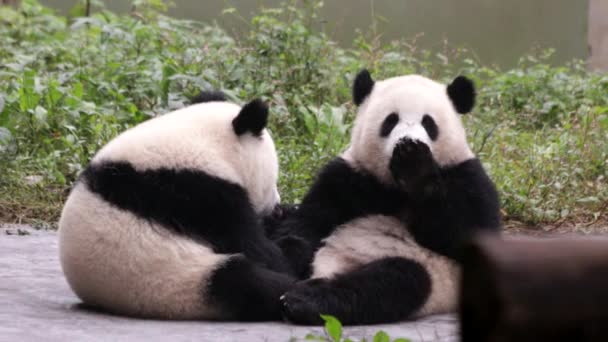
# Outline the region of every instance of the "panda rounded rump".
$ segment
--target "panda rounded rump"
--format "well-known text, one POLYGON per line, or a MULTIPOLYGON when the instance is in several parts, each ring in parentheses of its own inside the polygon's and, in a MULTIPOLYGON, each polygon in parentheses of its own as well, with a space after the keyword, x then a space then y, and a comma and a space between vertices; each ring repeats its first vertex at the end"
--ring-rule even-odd
POLYGON ((63 270, 73 290, 85 303, 116 313, 133 316, 193 319, 218 316, 211 306, 203 302, 205 288, 203 287, 214 269, 228 260, 229 256, 214 253, 212 249, 188 239, 169 232, 159 225, 133 215, 129 212, 112 206, 87 189, 85 184, 79 184, 73 189, 61 219, 60 250, 63 270))

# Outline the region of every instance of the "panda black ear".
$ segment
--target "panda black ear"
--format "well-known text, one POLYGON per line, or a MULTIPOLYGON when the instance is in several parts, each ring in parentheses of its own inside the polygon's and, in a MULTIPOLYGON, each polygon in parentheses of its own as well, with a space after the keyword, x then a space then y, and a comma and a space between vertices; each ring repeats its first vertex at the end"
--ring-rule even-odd
POLYGON ((233 119, 232 124, 235 133, 239 136, 247 132, 251 132, 254 136, 260 136, 262 131, 267 126, 269 112, 267 104, 260 99, 254 99, 242 107, 242 108, 237 117, 233 119))
POLYGON ((367 96, 371 93, 374 86, 374 81, 371 77, 370 72, 366 69, 362 69, 357 75, 354 81, 352 90, 353 102, 358 106, 364 101, 367 96))
POLYGON ((473 82, 469 79, 463 76, 457 76, 447 87, 447 93, 457 112, 461 114, 465 114, 470 112, 473 108, 475 103, 476 93, 475 88, 473 82))

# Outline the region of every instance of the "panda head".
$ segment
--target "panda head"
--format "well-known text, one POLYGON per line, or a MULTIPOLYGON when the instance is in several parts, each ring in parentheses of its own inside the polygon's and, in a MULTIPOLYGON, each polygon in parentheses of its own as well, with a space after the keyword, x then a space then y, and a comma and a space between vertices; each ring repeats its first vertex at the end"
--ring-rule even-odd
POLYGON ((129 162, 138 171, 165 169, 172 170, 191 170, 203 172, 215 179, 221 180, 240 187, 244 190, 253 209, 259 214, 270 212, 280 200, 277 189, 278 169, 278 160, 274 142, 267 129, 269 111, 267 105, 259 99, 253 100, 242 106, 227 101, 225 95, 219 92, 202 92, 187 106, 144 122, 122 133, 103 147, 92 160, 92 165, 107 162, 129 162))
POLYGON ((359 107, 352 133, 351 144, 343 156, 350 163, 373 174, 386 183, 393 183, 389 168, 389 163, 396 145, 403 139, 417 140, 429 146, 434 159, 442 167, 455 165, 474 157, 466 139, 466 135, 459 116, 472 110, 475 99, 475 91, 472 81, 460 75, 447 86, 418 75, 409 75, 392 78, 381 81, 374 81, 367 70, 363 70, 357 75, 353 85, 353 101, 359 107))

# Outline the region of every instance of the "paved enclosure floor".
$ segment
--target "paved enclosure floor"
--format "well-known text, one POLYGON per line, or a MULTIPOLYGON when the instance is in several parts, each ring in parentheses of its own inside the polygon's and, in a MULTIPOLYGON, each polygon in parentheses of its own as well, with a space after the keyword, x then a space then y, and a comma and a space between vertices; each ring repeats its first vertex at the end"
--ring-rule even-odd
MULTIPOLYGON (((297 326, 281 323, 228 323, 189 321, 185 322, 141 320, 108 315, 91 311, 82 307, 64 279, 59 265, 57 247, 57 234, 51 231, 35 230, 25 226, 0 226, 0 341, 187 341, 254 341, 283 342, 303 339, 309 333, 322 335, 322 328, 297 326)), ((378 330, 384 330, 393 338, 402 337, 417 341, 457 341, 457 322, 453 315, 439 315, 414 322, 386 325, 346 327, 345 335, 357 341, 364 337, 368 339, 378 330)))

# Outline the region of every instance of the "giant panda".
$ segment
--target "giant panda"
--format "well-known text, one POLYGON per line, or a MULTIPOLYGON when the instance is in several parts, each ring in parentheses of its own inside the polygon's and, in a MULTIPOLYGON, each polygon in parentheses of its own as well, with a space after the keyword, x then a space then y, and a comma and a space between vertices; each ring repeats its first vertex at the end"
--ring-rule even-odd
POLYGON ((226 101, 221 92, 201 93, 195 100, 195 104, 147 121, 119 135, 98 152, 83 172, 65 203, 59 223, 59 247, 61 264, 69 285, 84 303, 113 313, 138 317, 168 319, 267 320, 281 319, 279 298, 293 282, 288 263, 279 248, 264 235, 261 217, 270 212, 279 202, 277 187, 278 165, 274 143, 266 128, 269 109, 261 100, 253 100, 242 107, 226 101))
POLYGON ((309 279, 298 283, 281 297, 284 319, 301 324, 321 324, 320 314, 332 314, 346 324, 364 324, 383 323, 454 311, 457 305, 458 261, 458 246, 476 232, 498 232, 501 226, 497 190, 468 144, 459 116, 473 110, 475 91, 472 81, 460 75, 447 86, 418 75, 408 75, 375 82, 367 70, 363 70, 356 76, 353 86, 353 101, 358 107, 349 148, 321 170, 312 186, 297 209, 280 222, 269 234, 283 246, 291 245, 290 255, 300 277, 309 279))

